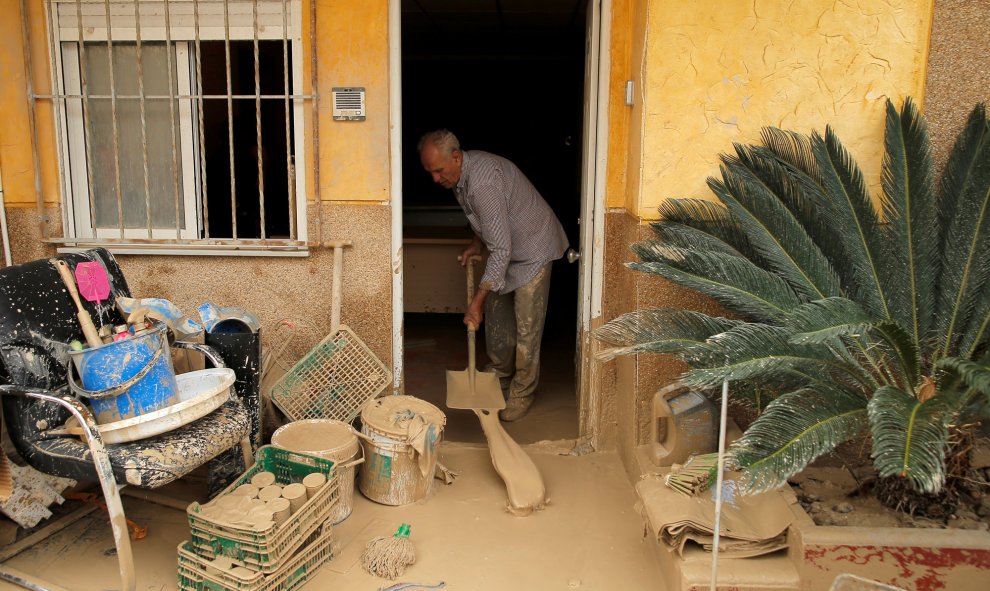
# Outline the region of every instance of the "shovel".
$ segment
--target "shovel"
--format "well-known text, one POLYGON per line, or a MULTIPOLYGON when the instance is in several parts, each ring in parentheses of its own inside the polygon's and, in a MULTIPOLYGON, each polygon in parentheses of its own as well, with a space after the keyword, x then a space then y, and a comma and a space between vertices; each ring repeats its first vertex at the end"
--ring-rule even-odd
MULTIPOLYGON (((512 515, 525 516, 543 508, 548 503, 544 481, 534 462, 518 444, 507 433, 499 421, 497 410, 505 408, 505 401, 496 375, 491 372, 478 372, 475 367, 475 335, 477 327, 468 325, 469 366, 466 371, 447 371, 448 398, 447 407, 473 410, 480 422, 487 441, 495 470, 506 484, 508 500, 506 508, 512 515)), ((467 267, 468 306, 474 295, 474 281, 473 266, 478 257, 470 257, 467 267)))
MULTIPOLYGON (((497 410, 505 408, 505 402, 497 376, 492 372, 480 372, 476 370, 475 357, 475 344, 477 327, 469 324, 467 332, 468 338, 469 364, 466 371, 447 371, 447 407, 455 409, 484 409, 497 410)), ((467 300, 469 307, 474 295, 474 267, 475 257, 470 258, 467 265, 467 300)))

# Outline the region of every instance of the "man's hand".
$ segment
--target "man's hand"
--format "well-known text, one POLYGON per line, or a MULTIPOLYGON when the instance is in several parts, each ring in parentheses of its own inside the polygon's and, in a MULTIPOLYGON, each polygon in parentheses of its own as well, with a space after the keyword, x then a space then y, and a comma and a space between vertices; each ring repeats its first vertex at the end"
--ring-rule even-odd
POLYGON ((464 324, 468 326, 469 329, 477 330, 483 319, 483 305, 475 306, 473 303, 468 309, 464 317, 464 324))
POLYGON ((458 261, 462 267, 466 266, 471 257, 481 255, 483 243, 478 236, 474 236, 470 244, 458 257, 458 261))
POLYGON ((469 305, 463 319, 464 324, 470 329, 477 330, 483 319, 483 313, 485 302, 490 290, 480 287, 475 293, 472 300, 469 305))

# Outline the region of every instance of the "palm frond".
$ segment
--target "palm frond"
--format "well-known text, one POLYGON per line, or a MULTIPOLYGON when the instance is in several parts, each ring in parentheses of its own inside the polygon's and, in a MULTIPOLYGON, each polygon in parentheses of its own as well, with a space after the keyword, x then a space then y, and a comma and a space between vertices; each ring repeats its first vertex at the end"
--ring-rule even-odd
MULTIPOLYGON (((720 238, 699 229, 678 223, 661 220, 651 225, 661 242, 668 245, 695 251, 716 252, 721 252, 728 255, 745 258, 743 254, 720 238)), ((656 260, 647 257, 651 256, 651 249, 647 246, 655 241, 645 241, 633 245, 634 252, 644 261, 656 260)))
POLYGON ((948 435, 947 423, 952 419, 946 405, 948 398, 937 395, 924 402, 895 387, 885 386, 876 391, 868 403, 868 409, 873 445, 873 458, 879 477, 900 477, 907 478, 915 490, 924 493, 938 493, 945 482, 945 448, 948 435))
POLYGON ((694 228, 721 240, 757 264, 761 264, 762 260, 750 244, 746 236, 724 206, 718 202, 706 199, 688 198, 666 199, 658 208, 659 215, 663 221, 675 223, 694 228))
POLYGON ((958 375, 967 386, 983 394, 987 398, 987 402, 990 402, 990 367, 967 359, 956 357, 945 357, 936 362, 936 368, 938 369, 951 371, 958 375))
POLYGON ((735 157, 722 156, 722 181, 710 178, 708 182, 709 186, 726 206, 753 246, 767 262, 768 268, 779 275, 805 300, 819 299, 840 294, 839 281, 827 260, 802 226, 780 199, 750 170, 735 157))
POLYGON ((799 304, 799 299, 785 282, 773 274, 758 267, 748 260, 724 254, 695 252, 668 246, 657 247, 654 251, 656 258, 666 254, 666 262, 628 263, 629 268, 655 274, 711 297, 733 312, 751 318, 769 321, 779 317, 786 311, 799 304))
POLYGON ((795 333, 789 341, 796 344, 815 344, 833 341, 843 336, 858 336, 869 329, 875 321, 858 304, 845 298, 833 297, 806 303, 792 310, 787 317, 786 324, 794 329, 795 333))
POLYGON ((823 180, 812 142, 808 136, 795 132, 772 127, 766 127, 761 132, 761 138, 764 145, 777 157, 799 171, 817 185, 823 185, 823 180))
POLYGON ((986 297, 990 260, 986 255, 990 248, 990 157, 990 132, 985 107, 981 104, 973 110, 950 155, 940 183, 939 217, 941 232, 941 272, 934 318, 937 342, 937 354, 941 356, 973 350, 985 334, 981 327, 981 319, 987 316, 990 300, 986 297))
POLYGON ((884 213, 888 223, 884 226, 883 234, 890 248, 891 264, 887 269, 891 274, 886 284, 890 309, 896 320, 906 327, 916 342, 921 342, 928 337, 932 322, 929 311, 934 307, 935 283, 940 273, 940 263, 937 250, 938 230, 933 187, 933 174, 930 142, 925 124, 912 100, 907 98, 900 114, 891 102, 887 103, 885 146, 881 177, 887 208, 884 213))
POLYGON ((739 321, 710 316, 695 311, 667 309, 637 310, 620 316, 594 331, 595 338, 605 343, 617 346, 597 352, 596 357, 605 362, 618 356, 644 352, 676 354, 688 351, 694 346, 703 343, 709 337, 737 325, 739 321))
POLYGON ((756 323, 744 323, 711 337, 704 344, 694 348, 686 358, 693 368, 683 375, 681 379, 685 384, 703 389, 716 387, 724 381, 745 380, 756 377, 767 380, 791 377, 791 371, 807 371, 813 373, 827 373, 836 370, 852 371, 835 358, 828 348, 820 345, 798 345, 788 342, 792 331, 786 328, 756 323))
POLYGON ((886 345, 885 351, 889 352, 897 361, 903 372, 903 381, 907 387, 913 389, 919 382, 921 371, 921 353, 919 346, 904 329, 898 323, 891 321, 876 323, 873 328, 875 333, 880 335, 882 343, 886 345))
POLYGON ((843 239, 826 242, 836 250, 833 255, 834 267, 840 275, 850 298, 861 303, 870 314, 879 318, 890 318, 891 314, 887 305, 883 280, 884 252, 880 235, 880 219, 871 199, 861 170, 830 127, 826 129, 825 136, 814 133, 811 140, 823 184, 822 198, 819 204, 822 223, 832 228, 835 235, 843 239))
POLYGON ((839 444, 852 438, 867 428, 866 398, 856 392, 834 384, 822 383, 778 396, 753 423, 742 437, 733 443, 728 453, 743 470, 742 484, 745 493, 756 493, 782 486, 789 477, 797 473, 819 456, 832 450, 839 444))
POLYGON ((986 350, 990 343, 990 281, 984 287, 980 298, 976 303, 968 326, 964 332, 964 338, 958 348, 959 354, 966 357, 973 357, 986 350))

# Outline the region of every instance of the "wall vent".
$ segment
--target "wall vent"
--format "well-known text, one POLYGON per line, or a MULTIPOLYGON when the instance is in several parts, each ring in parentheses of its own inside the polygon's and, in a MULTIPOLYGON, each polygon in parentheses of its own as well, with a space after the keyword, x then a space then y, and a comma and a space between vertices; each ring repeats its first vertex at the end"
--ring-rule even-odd
POLYGON ((365 87, 334 87, 332 90, 332 99, 333 105, 332 114, 333 120, 365 120, 366 116, 365 103, 365 87))

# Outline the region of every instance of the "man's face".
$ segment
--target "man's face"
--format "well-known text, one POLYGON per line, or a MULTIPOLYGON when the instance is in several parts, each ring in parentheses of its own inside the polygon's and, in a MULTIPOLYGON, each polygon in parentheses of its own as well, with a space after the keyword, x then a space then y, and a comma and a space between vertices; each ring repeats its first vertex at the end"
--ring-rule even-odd
POLYGON ((462 153, 458 150, 453 150, 449 156, 444 155, 433 143, 426 143, 423 147, 420 154, 423 167, 432 177, 433 181, 448 189, 452 189, 457 183, 461 175, 462 153))

